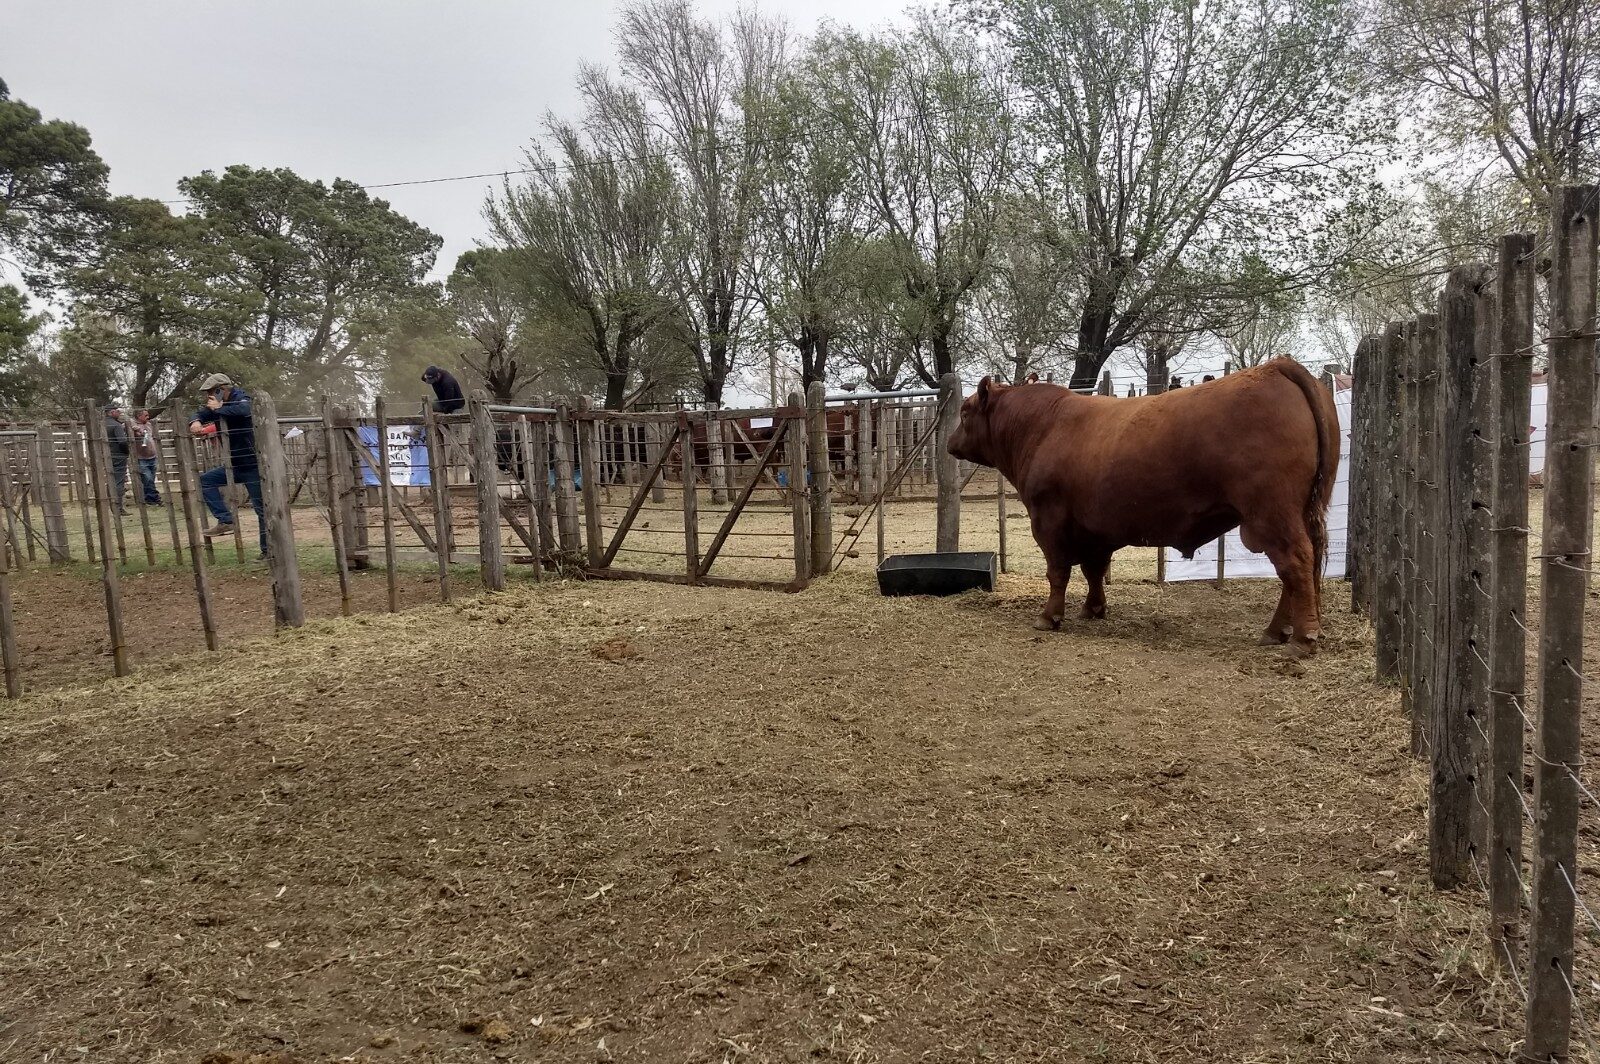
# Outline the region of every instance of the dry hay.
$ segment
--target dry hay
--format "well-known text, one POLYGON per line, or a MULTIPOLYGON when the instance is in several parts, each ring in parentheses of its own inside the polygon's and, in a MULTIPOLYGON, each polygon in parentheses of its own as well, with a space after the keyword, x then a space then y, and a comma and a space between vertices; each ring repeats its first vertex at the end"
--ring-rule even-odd
POLYGON ((1302 665, 1252 645, 1276 586, 1111 586, 1110 620, 1033 633, 1042 584, 1012 577, 997 596, 938 601, 877 599, 861 576, 840 575, 799 596, 641 584, 552 584, 450 607, 330 622, 138 678, 24 700, 1 723, 0 1060, 78 1054, 105 1061, 542 1060, 1449 1061, 1504 1054, 1519 1020, 1512 996, 1488 963, 1476 898, 1435 894, 1426 883, 1422 770, 1409 760, 1393 693, 1370 685, 1371 644, 1358 621, 1334 614, 1325 653, 1302 665))

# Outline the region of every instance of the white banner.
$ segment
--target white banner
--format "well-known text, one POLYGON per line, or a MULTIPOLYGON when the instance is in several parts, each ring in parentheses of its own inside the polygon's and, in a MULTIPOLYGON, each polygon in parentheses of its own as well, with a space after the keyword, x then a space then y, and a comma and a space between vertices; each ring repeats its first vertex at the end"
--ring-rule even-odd
MULTIPOLYGON (((1351 390, 1340 390, 1334 395, 1342 436, 1341 455, 1327 518, 1328 552, 1323 574, 1330 578, 1341 578, 1345 574, 1348 521, 1351 390)), ((1186 559, 1175 548, 1165 548, 1165 579, 1170 582, 1205 580, 1215 580, 1217 575, 1217 542, 1213 541, 1197 550, 1192 559, 1186 559)), ((1236 530, 1221 538, 1225 545, 1224 572, 1225 578, 1277 578, 1276 570, 1266 555, 1249 551, 1243 545, 1236 530)), ((1534 402, 1542 404, 1541 392, 1534 402)))
MULTIPOLYGON (((426 444, 423 433, 415 426, 388 426, 385 455, 391 485, 397 486, 426 486, 431 483, 426 444)), ((376 426, 362 426, 357 429, 359 436, 368 451, 376 447, 378 435, 376 426)), ((366 460, 365 454, 360 455, 364 483, 368 486, 379 486, 378 474, 366 460)))

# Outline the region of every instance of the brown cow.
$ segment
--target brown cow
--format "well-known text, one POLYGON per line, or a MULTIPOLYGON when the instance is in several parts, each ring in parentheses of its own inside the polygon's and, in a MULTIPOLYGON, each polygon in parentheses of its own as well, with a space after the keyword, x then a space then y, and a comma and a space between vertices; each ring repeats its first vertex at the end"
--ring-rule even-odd
POLYGON ((1081 566, 1089 586, 1082 616, 1097 619, 1106 613, 1103 579, 1114 551, 1128 545, 1175 547, 1189 557, 1202 545, 1237 527, 1245 547, 1268 554, 1283 583, 1280 599, 1262 642, 1283 644, 1291 635, 1296 651, 1311 653, 1320 631, 1320 571, 1327 538, 1325 520, 1339 458, 1339 429, 1332 397, 1297 361, 1277 359, 1202 387, 1131 399, 1080 395, 1051 384, 1003 385, 986 378, 963 403, 959 427, 947 445, 956 457, 996 468, 1014 485, 1030 516, 1033 534, 1046 558, 1051 592, 1035 628, 1057 629, 1064 614, 1064 592, 1073 565, 1081 566))

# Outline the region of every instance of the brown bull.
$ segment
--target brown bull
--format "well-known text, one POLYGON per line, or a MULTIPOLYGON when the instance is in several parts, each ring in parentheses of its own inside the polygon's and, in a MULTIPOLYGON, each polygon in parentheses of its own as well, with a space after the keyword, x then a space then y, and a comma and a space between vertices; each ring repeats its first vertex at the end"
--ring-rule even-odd
POLYGON ((1128 545, 1175 547, 1186 555, 1236 527, 1246 548, 1267 554, 1282 580, 1282 594, 1262 642, 1281 643, 1291 638, 1296 650, 1313 651, 1320 629, 1320 571, 1327 538, 1325 520, 1339 459, 1339 429, 1333 400, 1305 368, 1290 359, 1278 359, 1197 388, 1131 399, 1079 395, 1052 384, 1003 385, 986 378, 963 403, 960 424, 947 446, 956 457, 997 468, 1017 489, 1047 563, 1051 592, 1035 628, 1057 629, 1064 615, 1064 593, 1073 564, 1081 567, 1089 585, 1082 616, 1097 619, 1105 614, 1104 578, 1114 551, 1128 545))

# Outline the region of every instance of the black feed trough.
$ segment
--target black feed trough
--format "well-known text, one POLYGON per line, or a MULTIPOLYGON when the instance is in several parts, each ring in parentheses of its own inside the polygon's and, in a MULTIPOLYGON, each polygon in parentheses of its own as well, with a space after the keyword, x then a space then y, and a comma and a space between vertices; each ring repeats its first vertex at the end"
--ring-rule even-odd
POLYGON ((959 594, 971 590, 994 591, 997 575, 997 555, 993 552, 945 552, 887 556, 877 571, 880 592, 885 596, 930 595, 939 596, 959 594))

